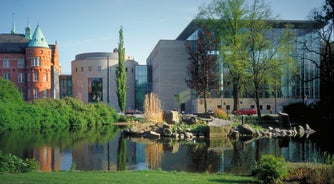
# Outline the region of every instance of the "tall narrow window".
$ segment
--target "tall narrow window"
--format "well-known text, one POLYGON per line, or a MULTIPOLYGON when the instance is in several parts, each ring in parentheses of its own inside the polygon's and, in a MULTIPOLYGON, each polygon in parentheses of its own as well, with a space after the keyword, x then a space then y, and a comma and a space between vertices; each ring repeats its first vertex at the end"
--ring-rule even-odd
POLYGON ((29 71, 27 74, 27 82, 30 82, 31 78, 31 75, 29 71))
POLYGON ((34 97, 35 99, 39 98, 39 89, 38 88, 34 88, 34 97))
POLYGON ((40 58, 39 57, 35 58, 36 57, 32 58, 31 63, 32 66, 40 66, 40 58))
POLYGON ((19 58, 18 61, 18 68, 24 68, 25 66, 25 62, 23 61, 26 61, 22 58, 19 58))
POLYGON ((7 58, 6 57, 3 61, 3 67, 5 68, 9 68, 10 66, 10 60, 7 58))
POLYGON ((24 82, 24 73, 20 72, 19 74, 18 72, 18 83, 20 83, 24 82))
POLYGON ((47 82, 47 73, 43 73, 43 82, 47 82))
POLYGON ((43 92, 43 98, 47 98, 47 89, 44 89, 43 92))
POLYGON ((36 70, 34 73, 34 82, 38 82, 38 77, 39 79, 38 73, 36 70))
POLYGON ((31 90, 32 89, 28 88, 27 93, 27 98, 29 98, 30 100, 31 96, 31 90))

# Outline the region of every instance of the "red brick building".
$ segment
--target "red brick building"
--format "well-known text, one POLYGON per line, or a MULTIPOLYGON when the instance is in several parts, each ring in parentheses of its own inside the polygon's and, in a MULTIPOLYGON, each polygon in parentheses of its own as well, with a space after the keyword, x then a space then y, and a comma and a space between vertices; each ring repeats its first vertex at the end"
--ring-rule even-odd
POLYGON ((0 34, 0 76, 15 83, 22 95, 22 98, 28 101, 34 101, 34 99, 45 98, 59 98, 59 77, 61 70, 59 63, 57 42, 53 45, 49 45, 41 30, 39 24, 31 37, 30 32, 30 27, 25 28, 25 34, 19 34, 15 33, 15 26, 9 34, 0 34))

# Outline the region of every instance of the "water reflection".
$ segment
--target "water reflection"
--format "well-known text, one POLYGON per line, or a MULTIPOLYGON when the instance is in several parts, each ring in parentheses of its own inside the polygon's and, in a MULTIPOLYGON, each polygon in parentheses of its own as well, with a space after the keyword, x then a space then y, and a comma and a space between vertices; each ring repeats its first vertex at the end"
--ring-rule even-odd
POLYGON ((82 132, 82 134, 70 132, 55 136, 54 134, 34 133, 28 135, 27 132, 11 132, 0 135, 0 149, 5 153, 11 153, 23 157, 36 158, 40 163, 41 171, 48 172, 58 170, 64 170, 68 171, 73 169, 82 170, 112 170, 110 171, 123 170, 158 169, 169 171, 206 172, 216 173, 223 172, 237 174, 249 174, 254 167, 255 161, 259 160, 261 155, 270 153, 276 156, 283 156, 290 161, 302 161, 313 162, 315 157, 319 157, 322 151, 317 144, 310 139, 300 138, 265 138, 254 140, 231 141, 228 137, 210 140, 202 139, 181 142, 170 139, 152 140, 142 138, 126 137, 118 130, 99 130, 94 133, 82 132))

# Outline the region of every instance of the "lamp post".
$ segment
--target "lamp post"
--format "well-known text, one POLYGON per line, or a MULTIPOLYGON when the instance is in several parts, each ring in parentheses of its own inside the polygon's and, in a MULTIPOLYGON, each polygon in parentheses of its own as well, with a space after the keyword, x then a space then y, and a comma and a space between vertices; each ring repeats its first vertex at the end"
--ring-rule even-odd
POLYGON ((107 103, 109 106, 109 56, 107 56, 107 103))

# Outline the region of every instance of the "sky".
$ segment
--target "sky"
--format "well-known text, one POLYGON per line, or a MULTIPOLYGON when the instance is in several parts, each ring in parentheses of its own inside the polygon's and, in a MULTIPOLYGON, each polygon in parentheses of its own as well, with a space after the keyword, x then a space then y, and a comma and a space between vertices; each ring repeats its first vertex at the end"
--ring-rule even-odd
MULTIPOLYGON (((33 32, 38 24, 49 44, 53 44, 58 43, 60 63, 62 67, 62 74, 71 74, 71 63, 77 54, 92 52, 112 52, 114 48, 118 48, 119 38, 119 31, 122 26, 124 39, 124 47, 127 54, 134 57, 139 64, 146 64, 146 60, 149 55, 159 40, 174 40, 184 29, 197 14, 199 12, 198 8, 209 2, 209 0, 0 0, 0 33, 10 33, 13 21, 15 24, 16 32, 24 34, 24 30, 29 24, 33 32)), ((267 4, 272 8, 272 15, 285 20, 306 20, 312 9, 321 7, 325 0, 266 0, 267 4)))

